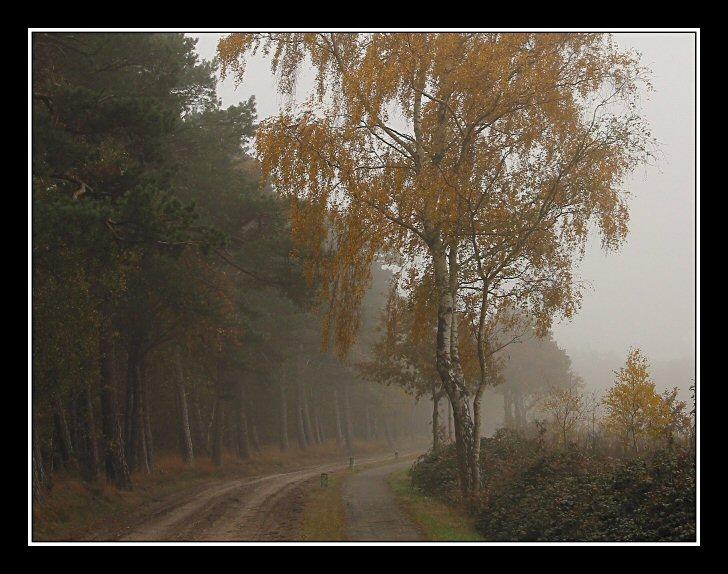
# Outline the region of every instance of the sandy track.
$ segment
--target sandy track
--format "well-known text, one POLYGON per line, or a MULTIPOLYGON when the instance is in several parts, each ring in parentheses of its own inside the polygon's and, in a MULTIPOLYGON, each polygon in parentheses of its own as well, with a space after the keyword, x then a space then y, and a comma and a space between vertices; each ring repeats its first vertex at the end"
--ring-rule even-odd
MULTIPOLYGON (((98 534, 91 538, 97 540, 144 541, 277 541, 296 540, 305 490, 304 483, 317 477, 323 472, 333 472, 345 469, 349 465, 344 461, 305 468, 297 471, 254 478, 234 479, 175 495, 161 501, 137 524, 112 534, 98 534)), ((357 465, 389 460, 391 455, 357 459, 357 465)))
POLYGON ((387 477, 393 473, 412 464, 410 460, 364 470, 350 477, 344 485, 343 496, 345 507, 347 528, 346 532, 348 540, 355 541, 418 541, 423 539, 422 533, 401 511, 387 482, 387 477))

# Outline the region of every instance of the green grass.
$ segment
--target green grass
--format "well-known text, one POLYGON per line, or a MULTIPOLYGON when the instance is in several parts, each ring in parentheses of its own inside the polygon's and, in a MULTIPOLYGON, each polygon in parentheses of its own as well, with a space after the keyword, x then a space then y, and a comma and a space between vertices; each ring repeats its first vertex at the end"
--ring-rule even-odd
POLYGON ((475 529, 471 518, 457 509, 426 495, 412 486, 405 469, 390 476, 388 482, 395 495, 398 502, 414 522, 419 525, 428 540, 435 541, 484 541, 484 539, 475 529))
POLYGON ((341 471, 343 472, 329 474, 328 487, 321 487, 318 480, 305 501, 301 526, 301 541, 346 541, 345 526, 345 511, 342 498, 342 489, 344 481, 351 475, 351 471, 341 471))
MULTIPOLYGON (((370 468, 390 464, 391 460, 378 461, 355 466, 353 470, 348 469, 329 474, 328 486, 324 488, 320 486, 318 478, 312 482, 312 487, 306 497, 303 510, 303 516, 301 526, 301 541, 347 541, 345 511, 342 496, 342 489, 346 480, 354 474, 370 468)), ((402 459, 414 458, 414 454, 402 459)))

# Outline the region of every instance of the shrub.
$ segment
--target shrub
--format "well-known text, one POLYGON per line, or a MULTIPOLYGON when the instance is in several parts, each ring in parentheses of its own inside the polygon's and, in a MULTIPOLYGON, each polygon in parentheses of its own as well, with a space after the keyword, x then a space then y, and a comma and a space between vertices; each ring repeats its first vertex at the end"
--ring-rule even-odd
POLYGON ((458 488, 458 481, 456 452, 454 444, 450 444, 441 448, 437 453, 429 452, 419 457, 415 462, 409 473, 413 485, 428 494, 452 503, 457 499, 459 493, 458 488))
POLYGON ((685 541, 695 539, 695 478, 693 462, 682 454, 660 452, 643 459, 623 461, 593 459, 573 450, 542 457, 515 480, 491 494, 487 503, 479 509, 476 528, 490 540, 537 541, 685 541))
MULTIPOLYGON (((491 438, 481 439, 482 488, 475 500, 476 529, 488 540, 499 541, 689 541, 695 539, 695 464, 689 453, 678 449, 660 451, 630 459, 616 459, 601 455, 588 455, 573 445, 563 451, 546 451, 537 439, 526 438, 511 430, 501 429, 491 438)), ((428 453, 417 460, 410 472, 413 485, 427 493, 454 504, 459 498, 455 445, 447 445, 436 454, 428 453)))

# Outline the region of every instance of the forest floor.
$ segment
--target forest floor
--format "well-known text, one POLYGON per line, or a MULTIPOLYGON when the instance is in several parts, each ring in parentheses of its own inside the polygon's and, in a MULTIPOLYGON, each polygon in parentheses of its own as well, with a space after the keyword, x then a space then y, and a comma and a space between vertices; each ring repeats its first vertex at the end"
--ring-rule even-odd
MULTIPOLYGON (((34 511, 34 539, 39 541, 68 540, 101 541, 277 541, 300 540, 304 505, 318 485, 319 474, 326 472, 333 476, 348 470, 348 458, 331 445, 298 453, 293 452, 283 455, 270 451, 244 463, 228 461, 223 469, 213 469, 206 460, 197 461, 196 468, 189 469, 161 460, 158 465, 158 472, 149 477, 136 477, 135 488, 132 492, 123 492, 104 485, 88 486, 69 478, 58 482, 47 502, 34 511)), ((356 468, 392 460, 393 452, 380 444, 357 445, 356 468)))

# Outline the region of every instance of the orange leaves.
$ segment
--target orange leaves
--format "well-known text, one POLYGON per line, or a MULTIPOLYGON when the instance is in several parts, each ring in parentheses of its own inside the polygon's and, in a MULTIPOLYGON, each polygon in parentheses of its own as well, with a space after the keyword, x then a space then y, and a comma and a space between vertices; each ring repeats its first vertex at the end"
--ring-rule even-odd
MULTIPOLYGON (((546 329, 555 313, 569 317, 578 306, 579 293, 570 269, 582 252, 592 224, 597 224, 606 247, 617 248, 626 236, 628 216, 622 184, 626 175, 646 157, 650 139, 642 121, 633 112, 643 72, 633 55, 620 53, 608 37, 599 34, 537 33, 286 33, 278 34, 232 34, 220 41, 219 52, 224 68, 241 77, 245 56, 260 49, 272 56, 272 68, 280 72, 282 92, 291 91, 299 67, 310 61, 317 73, 317 91, 299 113, 285 113, 261 125, 256 146, 265 172, 279 193, 297 199, 291 220, 298 249, 322 263, 317 267, 324 282, 336 286, 336 300, 329 300, 331 317, 341 311, 344 322, 336 333, 349 342, 357 305, 376 251, 399 255, 409 267, 427 265, 422 256, 436 243, 447 246, 468 263, 457 270, 460 284, 482 283, 535 314, 540 329, 546 329)), ((334 297, 334 288, 324 289, 326 297, 334 297)))
POLYGON ((650 376, 647 360, 639 349, 631 349, 625 366, 617 372, 615 382, 608 392, 604 400, 607 411, 606 423, 609 429, 622 438, 626 446, 638 450, 644 439, 671 438, 673 433, 686 426, 685 403, 677 400, 677 389, 665 392, 662 396, 656 392, 655 385, 650 376))
POLYGON ((245 70, 245 60, 241 56, 253 48, 255 40, 255 35, 247 33, 233 33, 219 40, 217 52, 222 65, 221 74, 224 79, 230 70, 239 82, 241 80, 245 70))

